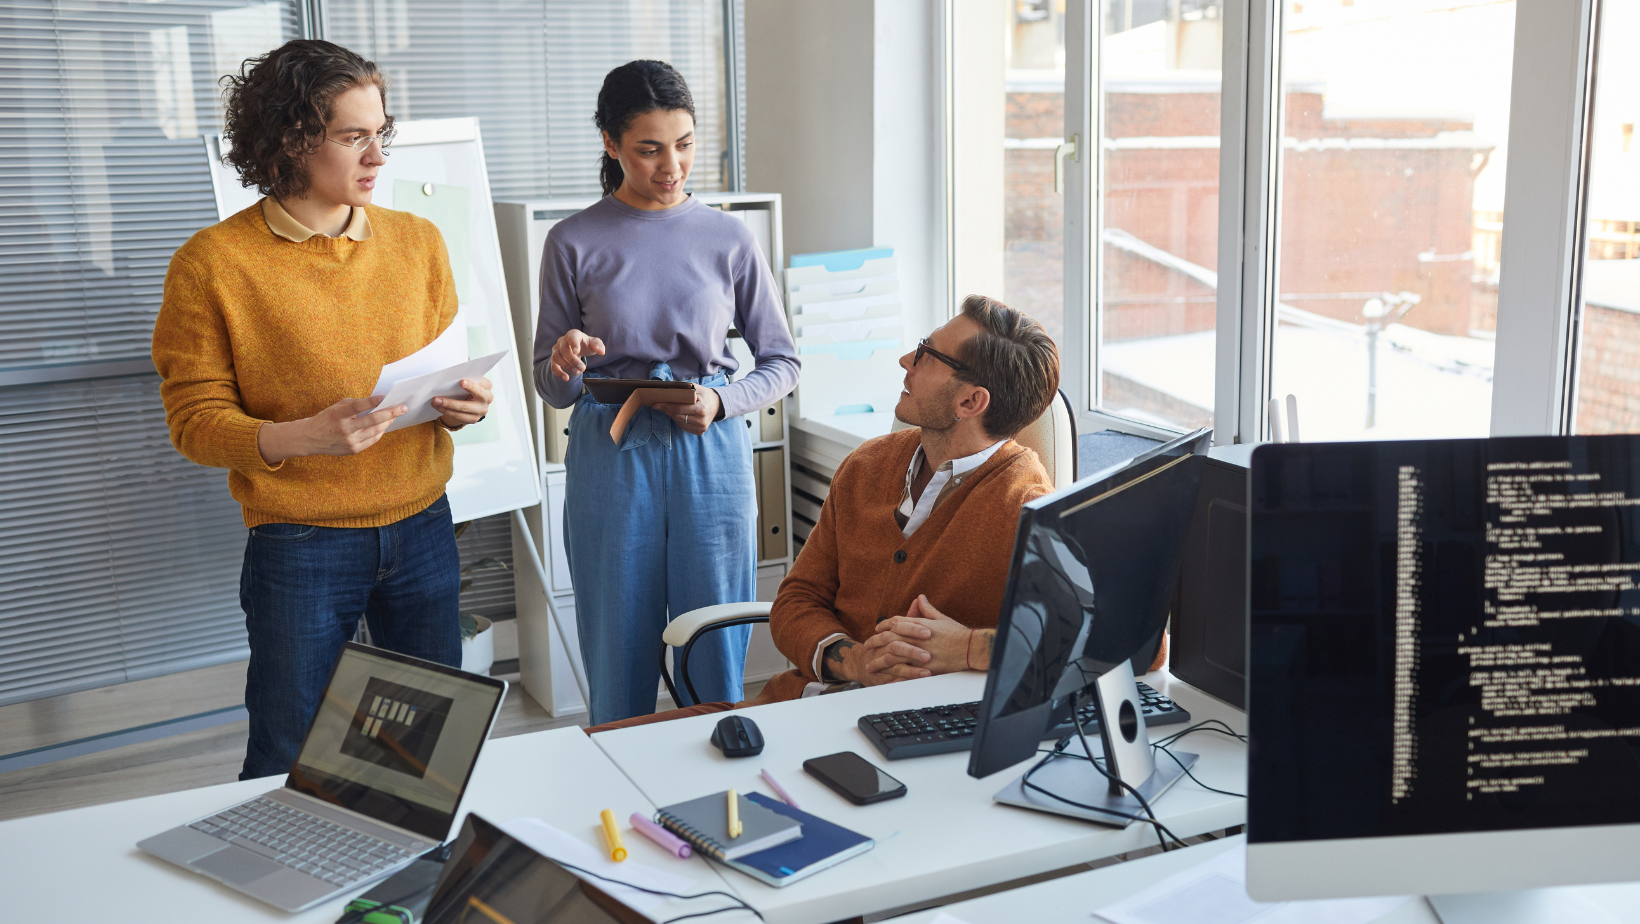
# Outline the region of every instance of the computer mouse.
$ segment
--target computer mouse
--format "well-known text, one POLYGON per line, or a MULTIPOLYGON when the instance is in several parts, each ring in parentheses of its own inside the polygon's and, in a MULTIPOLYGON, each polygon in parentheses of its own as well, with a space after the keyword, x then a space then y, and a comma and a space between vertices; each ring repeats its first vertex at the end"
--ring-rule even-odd
POLYGON ((754 756, 760 754, 764 747, 764 740, 755 722, 742 716, 728 716, 718 722, 710 739, 711 743, 720 749, 725 757, 733 758, 754 756))

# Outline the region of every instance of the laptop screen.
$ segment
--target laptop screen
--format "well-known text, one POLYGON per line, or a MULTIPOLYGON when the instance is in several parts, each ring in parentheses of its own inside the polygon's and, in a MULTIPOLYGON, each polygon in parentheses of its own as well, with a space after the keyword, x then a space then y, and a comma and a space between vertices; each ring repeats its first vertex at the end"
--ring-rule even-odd
POLYGON ((447 835, 481 747, 487 737, 506 687, 503 681, 348 642, 340 656, 286 786, 325 801, 441 841, 447 835))
POLYGON ((442 871, 423 918, 424 924, 647 924, 648 919, 569 870, 518 841, 476 814, 469 813, 442 871))

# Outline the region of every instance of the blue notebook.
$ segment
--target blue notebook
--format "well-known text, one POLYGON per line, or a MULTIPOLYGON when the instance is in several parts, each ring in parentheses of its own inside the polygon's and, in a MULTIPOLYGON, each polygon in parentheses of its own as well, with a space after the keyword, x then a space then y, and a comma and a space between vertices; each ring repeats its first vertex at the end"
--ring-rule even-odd
POLYGON ((776 813, 799 821, 803 825, 801 838, 733 860, 723 861, 726 865, 772 886, 780 887, 796 881, 872 849, 875 842, 870 838, 797 809, 777 799, 753 792, 745 797, 776 813))

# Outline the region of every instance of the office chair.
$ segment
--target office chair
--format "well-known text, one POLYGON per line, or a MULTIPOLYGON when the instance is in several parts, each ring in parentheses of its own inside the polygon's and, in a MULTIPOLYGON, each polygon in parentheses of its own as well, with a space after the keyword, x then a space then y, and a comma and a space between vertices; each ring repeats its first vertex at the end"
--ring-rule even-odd
MULTIPOLYGON (((667 667, 667 649, 676 649, 677 678, 694 702, 699 703, 700 699, 688 677, 687 663, 692 647, 708 632, 727 627, 768 622, 772 604, 767 602, 745 602, 713 605, 692 610, 672 620, 663 633, 664 645, 659 654, 661 676, 675 704, 681 702, 676 685, 667 667)), ((1037 453, 1055 489, 1075 481, 1077 468, 1077 438, 1071 404, 1061 390, 1056 398, 1039 418, 1014 437, 1015 441, 1037 453)), ((891 432, 906 429, 910 426, 895 419, 891 432)))

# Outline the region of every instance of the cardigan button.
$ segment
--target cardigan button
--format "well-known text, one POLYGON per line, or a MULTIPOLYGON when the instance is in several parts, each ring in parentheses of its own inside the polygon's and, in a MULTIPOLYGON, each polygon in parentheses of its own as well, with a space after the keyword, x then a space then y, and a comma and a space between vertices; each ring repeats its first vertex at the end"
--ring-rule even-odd
POLYGON ((906 559, 906 554, 904 550, 899 550, 894 553, 893 557, 894 563, 903 563, 906 559))

